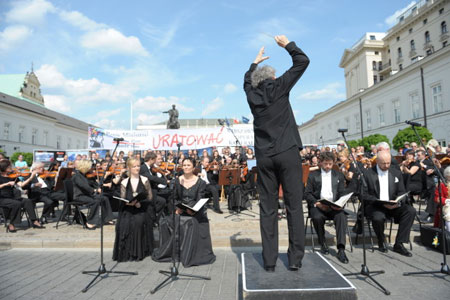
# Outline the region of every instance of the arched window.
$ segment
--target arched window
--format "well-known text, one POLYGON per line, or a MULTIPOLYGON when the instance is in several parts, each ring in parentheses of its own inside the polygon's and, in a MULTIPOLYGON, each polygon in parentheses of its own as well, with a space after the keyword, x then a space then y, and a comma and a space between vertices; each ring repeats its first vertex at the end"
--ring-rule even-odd
POLYGON ((426 31, 425 34, 425 43, 429 43, 430 41, 430 35, 428 31, 426 31))
POLYGON ((401 58, 402 56, 402 51, 400 46, 398 49, 398 57, 401 58))
POLYGON ((448 32, 447 30, 447 26, 445 21, 444 20, 441 24, 441 32, 442 34, 446 34, 448 32))
POLYGON ((411 51, 415 51, 415 44, 414 40, 411 40, 410 43, 411 51))

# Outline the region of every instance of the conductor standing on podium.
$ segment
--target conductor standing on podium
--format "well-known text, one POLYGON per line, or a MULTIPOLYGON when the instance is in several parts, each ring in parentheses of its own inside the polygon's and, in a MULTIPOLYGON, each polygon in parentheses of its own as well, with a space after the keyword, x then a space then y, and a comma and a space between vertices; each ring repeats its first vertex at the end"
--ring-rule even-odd
POLYGON ((259 63, 270 57, 264 55, 264 47, 262 47, 244 77, 244 89, 247 96, 247 100, 254 118, 255 151, 258 169, 258 177, 257 184, 260 200, 260 227, 262 240, 264 267, 267 272, 274 272, 278 254, 278 222, 277 218, 278 206, 278 190, 281 183, 286 209, 289 234, 289 246, 288 251, 289 269, 295 271, 299 269, 304 255, 304 247, 305 241, 303 211, 302 206, 303 192, 301 159, 299 152, 303 147, 289 99, 289 93, 306 69, 309 63, 309 59, 295 43, 288 40, 286 36, 280 35, 274 38, 277 44, 286 50, 292 58, 293 66, 280 77, 276 78, 274 69, 269 66, 258 67, 259 63))

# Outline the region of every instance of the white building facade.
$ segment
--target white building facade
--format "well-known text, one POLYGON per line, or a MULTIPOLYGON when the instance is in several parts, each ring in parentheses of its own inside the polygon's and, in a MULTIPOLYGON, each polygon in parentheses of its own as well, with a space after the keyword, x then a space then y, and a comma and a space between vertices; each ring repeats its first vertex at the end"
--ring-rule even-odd
POLYGON ((422 0, 398 18, 398 23, 386 33, 367 33, 350 49, 345 49, 340 65, 345 72, 347 99, 325 111, 317 114, 310 120, 298 127, 303 141, 308 144, 333 144, 343 139, 337 128, 348 128, 348 139, 353 140, 377 133, 386 135, 391 141, 398 131, 407 127, 404 120, 410 120, 426 125, 436 139, 444 146, 450 142, 450 50, 448 44, 449 36, 447 26, 450 22, 450 0, 422 0))

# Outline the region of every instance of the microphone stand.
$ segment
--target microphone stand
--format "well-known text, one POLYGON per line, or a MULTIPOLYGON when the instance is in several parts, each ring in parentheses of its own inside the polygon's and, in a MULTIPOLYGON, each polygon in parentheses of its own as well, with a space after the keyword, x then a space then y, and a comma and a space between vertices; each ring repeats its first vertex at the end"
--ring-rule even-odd
MULTIPOLYGON (((172 255, 171 260, 172 264, 170 271, 162 270, 158 272, 167 276, 167 278, 165 279, 153 289, 149 293, 153 294, 163 287, 166 283, 171 282, 178 280, 178 277, 181 276, 198 279, 211 280, 210 277, 195 275, 179 273, 175 255, 180 250, 178 246, 179 242, 179 233, 178 229, 180 216, 177 214, 178 224, 176 224, 176 214, 175 212, 176 208, 175 204, 176 190, 175 183, 173 187, 172 204, 173 210, 172 215, 172 219, 174 228, 173 232, 172 251, 172 255)), ((174 168, 173 175, 174 175, 173 180, 175 180, 175 173, 178 167, 179 162, 178 159, 174 168)), ((178 143, 177 157, 179 157, 180 151, 181 143, 178 143)))
MULTIPOLYGON (((84 294, 88 290, 93 283, 99 278, 103 279, 108 276, 102 277, 99 277, 102 275, 105 274, 113 274, 136 275, 139 273, 135 272, 131 272, 115 271, 107 270, 104 263, 103 246, 103 222, 102 218, 103 214, 103 207, 102 198, 100 198, 100 230, 100 265, 97 271, 82 271, 82 274, 97 274, 86 287, 82 291, 84 294)), ((103 193, 103 182, 106 173, 106 170, 100 180, 100 185, 102 195, 103 193)), ((114 156, 114 152, 115 153, 121 139, 113 139, 116 143, 112 156, 114 156)), ((109 160, 107 167, 108 171, 111 166, 113 160, 109 160)))
MULTIPOLYGON (((441 273, 446 275, 450 275, 450 270, 446 258, 446 252, 447 240, 445 228, 445 223, 443 211, 443 206, 441 198, 442 193, 441 184, 442 181, 446 185, 446 180, 432 159, 430 157, 434 170, 435 174, 437 174, 438 178, 438 190, 439 202, 438 206, 440 209, 441 231, 442 235, 442 241, 443 245, 442 249, 443 257, 443 261, 441 264, 441 269, 433 271, 408 272, 403 273, 404 276, 414 275, 421 274, 432 274, 441 273)), ((415 127, 417 126, 421 127, 420 124, 406 121, 407 124, 410 124, 418 139, 422 147, 426 150, 426 148, 415 127)))
MULTIPOLYGON (((363 264, 360 266, 362 267, 360 272, 348 273, 342 275, 347 276, 362 275, 372 280, 386 295, 390 295, 390 291, 385 288, 377 281, 373 278, 371 274, 382 274, 386 272, 384 270, 376 271, 368 271, 366 254, 365 233, 364 227, 365 221, 365 202, 363 198, 363 185, 365 186, 367 184, 365 180, 364 174, 362 170, 360 165, 356 163, 356 159, 351 151, 349 151, 355 164, 359 174, 358 179, 358 185, 359 195, 361 206, 362 223, 363 231, 362 229, 363 251, 363 264)), ((339 130, 342 134, 346 145, 348 149, 350 149, 345 134, 346 130, 339 130)))

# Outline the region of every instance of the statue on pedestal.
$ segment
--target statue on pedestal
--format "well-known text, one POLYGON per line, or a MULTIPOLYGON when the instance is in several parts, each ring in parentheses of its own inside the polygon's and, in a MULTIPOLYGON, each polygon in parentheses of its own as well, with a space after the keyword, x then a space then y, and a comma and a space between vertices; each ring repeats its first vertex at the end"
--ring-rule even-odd
POLYGON ((169 119, 167 123, 167 129, 179 129, 180 127, 180 125, 178 119, 179 114, 177 108, 176 110, 176 105, 172 105, 172 109, 169 110, 162 113, 168 113, 169 115, 169 119))

